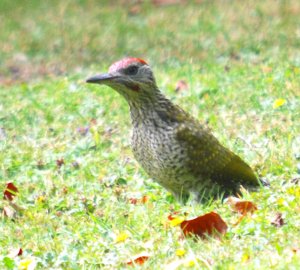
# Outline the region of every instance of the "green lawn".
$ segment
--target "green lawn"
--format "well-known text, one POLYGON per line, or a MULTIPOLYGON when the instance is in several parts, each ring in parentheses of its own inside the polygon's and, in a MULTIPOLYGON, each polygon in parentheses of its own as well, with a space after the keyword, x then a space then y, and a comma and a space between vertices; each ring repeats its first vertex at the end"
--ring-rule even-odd
POLYGON ((1 197, 7 182, 13 182, 20 190, 13 202, 24 210, 17 210, 13 217, 0 216, 0 269, 30 269, 36 263, 36 269, 132 269, 124 263, 130 258, 142 252, 150 253, 150 258, 139 269, 171 269, 171 263, 178 263, 180 269, 300 269, 300 187, 295 178, 299 177, 300 171, 300 3, 296 1, 197 1, 193 3, 162 6, 155 6, 150 3, 121 5, 113 1, 36 1, 1 0, 0 5, 0 206, 1 213, 11 205, 1 197), (244 194, 244 198, 257 204, 258 210, 235 225, 239 216, 231 211, 228 205, 217 201, 203 205, 188 204, 184 206, 174 200, 168 192, 148 178, 134 159, 129 146, 130 123, 128 105, 118 94, 106 87, 86 85, 84 81, 88 76, 106 71, 111 63, 127 55, 142 57, 153 67, 158 84, 167 96, 203 122, 207 122, 219 140, 245 159, 260 176, 268 179, 272 185, 254 193, 244 194), (186 212, 189 218, 214 211, 221 215, 229 227, 226 235, 220 240, 213 238, 205 240, 182 239, 180 228, 171 226, 167 216, 174 211, 186 212), (271 224, 277 213, 281 213, 285 224, 280 228, 271 224), (186 81, 190 89, 175 92, 176 84, 180 80, 186 81), (133 204, 129 201, 148 196, 148 202, 133 204), (13 249, 23 248, 22 256, 12 256, 13 249), (186 253, 179 257, 180 250, 186 253))

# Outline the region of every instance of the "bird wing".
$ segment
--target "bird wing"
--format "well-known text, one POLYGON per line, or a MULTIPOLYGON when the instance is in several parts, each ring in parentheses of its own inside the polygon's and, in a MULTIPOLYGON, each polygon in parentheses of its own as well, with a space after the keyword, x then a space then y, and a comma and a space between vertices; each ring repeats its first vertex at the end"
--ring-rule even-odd
POLYGON ((179 124, 177 132, 177 138, 186 149, 189 157, 188 163, 187 165, 193 175, 198 176, 207 177, 225 188, 236 190, 239 185, 253 186, 258 185, 258 180, 251 168, 238 156, 228 149, 221 145, 217 139, 213 136, 209 130, 202 126, 196 121, 192 121, 191 124, 187 124, 183 123, 179 124))

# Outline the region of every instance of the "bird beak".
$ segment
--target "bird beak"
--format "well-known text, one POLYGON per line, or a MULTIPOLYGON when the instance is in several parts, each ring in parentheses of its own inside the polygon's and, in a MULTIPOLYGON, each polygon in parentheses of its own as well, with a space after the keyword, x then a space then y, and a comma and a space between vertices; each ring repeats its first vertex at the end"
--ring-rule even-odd
POLYGON ((105 83, 114 79, 117 77, 107 73, 108 74, 102 74, 93 76, 87 79, 86 82, 89 83, 105 84, 105 83))

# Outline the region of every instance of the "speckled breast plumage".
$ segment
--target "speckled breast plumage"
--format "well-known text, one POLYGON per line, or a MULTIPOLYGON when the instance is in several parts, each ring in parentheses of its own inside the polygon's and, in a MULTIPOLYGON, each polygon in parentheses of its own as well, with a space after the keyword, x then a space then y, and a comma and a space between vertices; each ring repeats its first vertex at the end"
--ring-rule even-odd
POLYGON ((176 128, 177 130, 177 125, 169 126, 156 118, 156 120, 146 121, 133 129, 131 144, 133 153, 136 159, 151 178, 167 189, 179 199, 184 199, 193 193, 193 196, 198 198, 203 192, 208 193, 208 188, 211 192, 214 185, 209 178, 204 178, 199 175, 195 177, 188 167, 189 156, 187 151, 177 139, 176 128))

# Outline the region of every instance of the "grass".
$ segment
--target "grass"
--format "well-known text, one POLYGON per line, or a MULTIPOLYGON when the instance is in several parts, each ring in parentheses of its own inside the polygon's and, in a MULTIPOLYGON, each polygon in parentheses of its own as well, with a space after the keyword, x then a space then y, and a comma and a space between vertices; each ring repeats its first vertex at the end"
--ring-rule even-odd
MULTIPOLYGON (((300 105, 299 4, 295 1, 203 1, 199 4, 195 3, 157 7, 149 3, 120 5, 93 1, 23 1, 18 3, 5 0, 0 5, 1 44, 0 77, 0 190, 4 190, 6 182, 13 182, 20 190, 14 202, 25 209, 10 219, 2 215, 0 225, 0 269, 27 268, 26 263, 35 262, 38 269, 121 269, 129 258, 143 251, 151 253, 150 258, 140 269, 166 269, 182 258, 176 255, 176 250, 185 249, 181 269, 299 269, 300 188, 291 180, 300 175, 297 166, 300 150, 300 105), (130 120, 127 103, 111 89, 86 85, 84 79, 93 74, 106 70, 111 63, 126 55, 144 57, 153 67, 159 85, 167 96, 204 122, 208 122, 214 133, 221 141, 248 161, 258 174, 270 180, 271 186, 255 193, 245 194, 245 198, 255 202, 260 209, 235 226, 238 216, 232 213, 228 206, 218 201, 203 205, 180 205, 162 188, 150 180, 133 158, 129 145, 130 120), (181 240, 179 228, 169 226, 167 216, 174 210, 186 211, 191 218, 214 210, 220 214, 230 227, 222 241, 214 239, 195 241, 188 239, 181 240), (282 213, 285 224, 278 229, 270 223, 278 212, 282 213), (175 84, 182 79, 188 83, 189 90, 175 93, 175 84), (128 199, 148 196, 149 200, 146 204, 130 204, 128 199), (9 254, 15 248, 23 248, 23 256, 13 257, 9 254), (273 109, 274 102, 281 97, 286 103, 273 109), (124 234, 129 237, 116 244, 116 239, 124 234), (58 160, 65 161, 60 167, 58 160)), ((7 207, 7 201, 0 199, 0 209, 7 207)))

